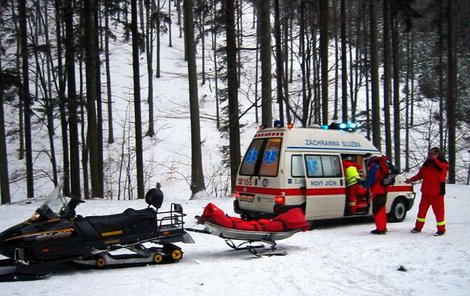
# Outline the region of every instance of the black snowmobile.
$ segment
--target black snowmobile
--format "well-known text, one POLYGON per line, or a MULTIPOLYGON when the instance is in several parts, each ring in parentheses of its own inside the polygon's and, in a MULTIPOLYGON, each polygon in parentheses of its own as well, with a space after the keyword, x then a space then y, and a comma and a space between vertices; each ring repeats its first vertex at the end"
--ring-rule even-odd
POLYGON ((0 233, 0 254, 9 258, 0 260, 0 281, 17 280, 31 280, 45 277, 50 273, 75 263, 103 268, 110 266, 128 266, 154 264, 179 261, 183 255, 182 249, 175 245, 176 242, 195 243, 190 235, 184 230, 183 211, 181 205, 172 203, 170 211, 158 212, 163 202, 163 193, 155 188, 148 191, 145 198, 148 205, 145 209, 137 210, 129 208, 122 213, 113 215, 83 217, 75 214, 75 209, 81 200, 67 198, 61 194, 61 188, 57 187, 46 200, 33 214, 31 218, 0 233))

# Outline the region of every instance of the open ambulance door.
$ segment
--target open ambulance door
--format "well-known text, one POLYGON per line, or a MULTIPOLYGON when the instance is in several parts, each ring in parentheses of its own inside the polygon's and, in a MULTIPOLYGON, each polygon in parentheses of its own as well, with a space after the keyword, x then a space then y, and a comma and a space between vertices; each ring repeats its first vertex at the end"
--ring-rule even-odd
POLYGON ((339 218, 344 216, 346 196, 346 192, 340 155, 330 154, 309 154, 307 153, 303 155, 305 180, 306 204, 306 216, 307 220, 339 218))

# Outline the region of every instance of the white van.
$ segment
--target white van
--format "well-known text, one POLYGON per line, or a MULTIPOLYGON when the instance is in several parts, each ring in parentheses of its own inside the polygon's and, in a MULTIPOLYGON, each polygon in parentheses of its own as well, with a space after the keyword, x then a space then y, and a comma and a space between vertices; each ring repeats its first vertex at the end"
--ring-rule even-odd
MULTIPOLYGON (((247 218, 271 218, 294 207, 299 207, 303 209, 307 220, 332 219, 344 217, 372 215, 372 208, 369 194, 365 194, 363 200, 358 200, 359 210, 352 214, 347 212, 347 205, 346 186, 342 160, 346 158, 351 159, 366 168, 363 157, 367 153, 380 155, 379 151, 361 134, 347 130, 328 129, 320 126, 309 128, 296 128, 288 127, 260 129, 255 135, 246 153, 239 169, 235 191, 234 211, 247 218)), ((396 175, 395 184, 387 187, 387 197, 386 210, 390 221, 401 222, 406 216, 407 211, 411 209, 414 203, 415 196, 412 185, 406 184, 404 176, 396 175)))

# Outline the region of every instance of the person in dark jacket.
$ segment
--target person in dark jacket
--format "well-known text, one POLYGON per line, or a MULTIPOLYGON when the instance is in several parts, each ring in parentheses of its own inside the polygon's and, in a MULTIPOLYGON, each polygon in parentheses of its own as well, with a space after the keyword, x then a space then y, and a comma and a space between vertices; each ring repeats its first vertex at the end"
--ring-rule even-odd
POLYGON ((411 231, 414 233, 420 233, 424 225, 427 212, 431 205, 436 218, 437 228, 436 236, 442 235, 446 232, 445 211, 444 199, 445 191, 445 182, 447 177, 448 167, 448 163, 443 156, 439 148, 433 146, 429 152, 426 160, 416 175, 404 181, 408 184, 420 180, 422 180, 421 190, 422 194, 416 221, 415 226, 411 231))
POLYGON ((376 229, 372 230, 370 234, 376 234, 380 235, 385 234, 387 230, 386 227, 387 220, 386 211, 385 204, 386 206, 386 189, 383 184, 384 174, 383 174, 379 164, 376 160, 376 157, 366 153, 365 158, 367 169, 367 176, 366 180, 363 185, 363 187, 369 189, 370 191, 372 202, 372 211, 374 216, 374 220, 376 225, 376 229))

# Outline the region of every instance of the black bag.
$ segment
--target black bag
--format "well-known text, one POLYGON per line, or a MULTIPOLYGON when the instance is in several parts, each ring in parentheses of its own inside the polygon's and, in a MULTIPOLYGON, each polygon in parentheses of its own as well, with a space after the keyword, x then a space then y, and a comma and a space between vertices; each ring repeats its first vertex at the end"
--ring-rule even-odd
POLYGON ((444 182, 440 182, 440 193, 438 194, 443 195, 445 195, 446 191, 446 183, 444 182))

